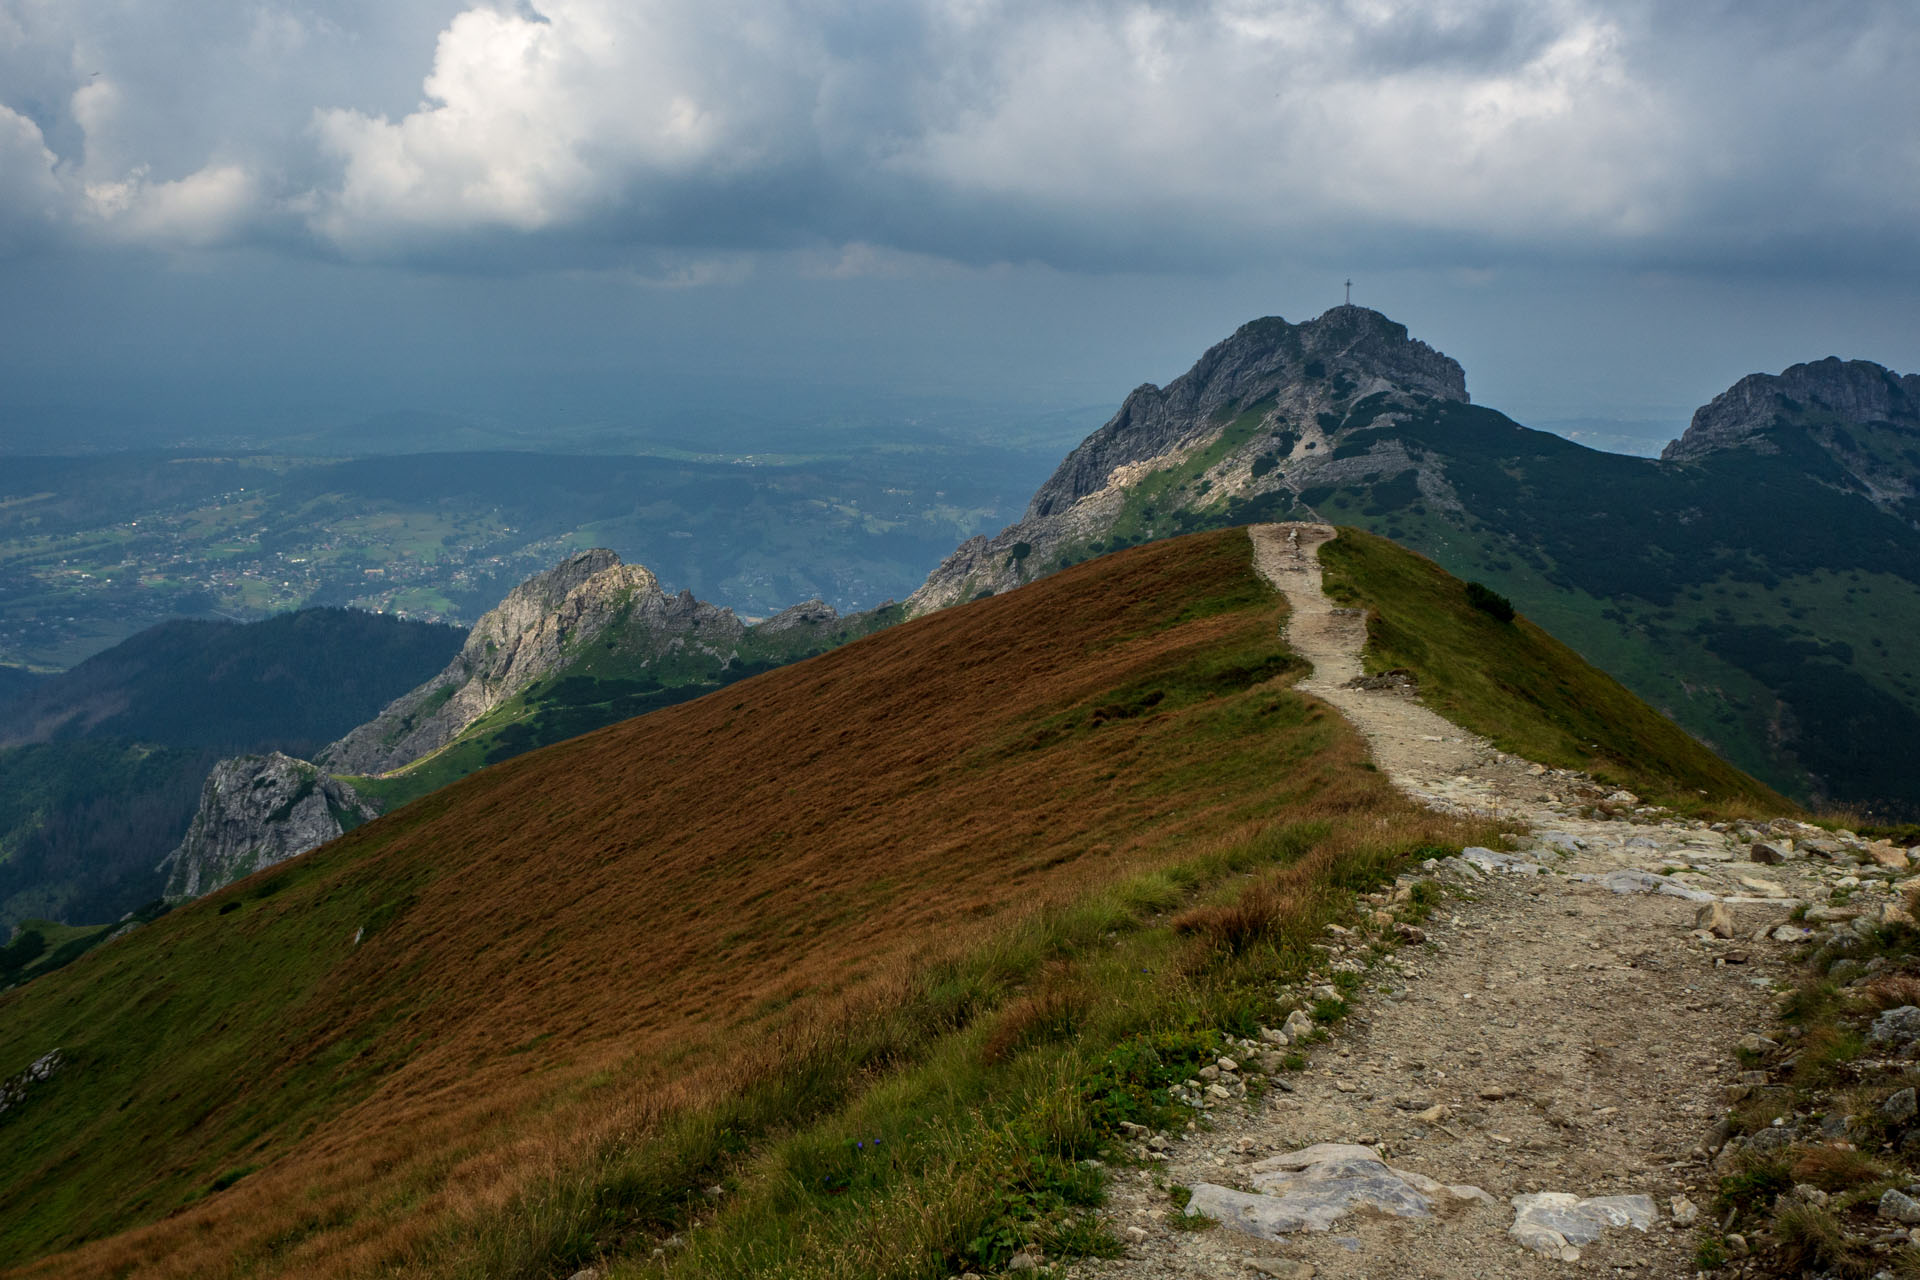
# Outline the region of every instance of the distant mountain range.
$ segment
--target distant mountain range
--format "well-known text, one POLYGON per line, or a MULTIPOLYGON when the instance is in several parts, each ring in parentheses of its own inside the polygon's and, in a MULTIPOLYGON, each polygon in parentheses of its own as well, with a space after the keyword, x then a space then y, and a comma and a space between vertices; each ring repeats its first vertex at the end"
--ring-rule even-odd
POLYGON ((962 545, 909 600, 914 613, 1003 590, 1113 548, 1196 529, 1307 515, 1376 530, 1508 595, 1529 614, 1744 768, 1804 802, 1855 806, 1886 817, 1920 813, 1920 644, 1920 376, 1900 377, 1875 364, 1829 359, 1743 380, 1702 410, 1660 461, 1596 452, 1470 403, 1462 368, 1378 312, 1347 306, 1300 325, 1269 317, 1244 326, 1167 387, 1142 386, 1041 485, 1020 523, 962 545))

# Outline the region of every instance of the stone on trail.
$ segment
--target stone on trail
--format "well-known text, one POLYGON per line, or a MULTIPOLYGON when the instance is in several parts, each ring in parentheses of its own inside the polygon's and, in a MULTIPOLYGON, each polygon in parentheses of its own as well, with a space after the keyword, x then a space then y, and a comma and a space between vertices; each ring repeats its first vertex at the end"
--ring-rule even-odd
POLYGON ((1735 936, 1736 927, 1732 914, 1723 903, 1712 901, 1701 906, 1695 917, 1695 927, 1711 933, 1714 938, 1730 939, 1735 936))
POLYGON ((1750 858, 1752 862, 1767 865, 1778 865, 1784 863, 1789 855, 1790 845, 1784 848, 1777 842, 1756 842, 1750 848, 1750 858))
POLYGON ((1318 1144, 1248 1166, 1259 1193, 1247 1193, 1208 1183, 1194 1184, 1186 1213, 1206 1215, 1233 1229, 1262 1238, 1277 1239, 1298 1231, 1327 1231, 1337 1219, 1355 1210, 1370 1210, 1406 1218, 1431 1218, 1436 1202, 1477 1201, 1492 1205, 1492 1197, 1477 1187, 1444 1185, 1433 1179, 1386 1165, 1375 1148, 1348 1144, 1318 1144))
POLYGON ((1622 869, 1606 873, 1598 881, 1613 893, 1623 895, 1653 893, 1677 897, 1694 902, 1715 902, 1715 895, 1707 891, 1696 889, 1673 877, 1629 869, 1622 869))
POLYGON ((1786 899, 1791 896, 1786 888, 1776 882, 1753 877, 1741 876, 1736 878, 1740 885, 1752 892, 1770 898, 1786 899))
POLYGON ((1653 1200, 1647 1195, 1605 1196, 1582 1199, 1570 1193, 1542 1192, 1512 1197, 1516 1218, 1508 1234, 1521 1244, 1540 1253, 1570 1261, 1578 1260, 1578 1246, 1593 1242, 1605 1229, 1631 1226, 1643 1232, 1652 1224, 1656 1212, 1653 1200))
POLYGON ((1293 1259, 1253 1259, 1247 1264, 1255 1274, 1275 1280, 1312 1280, 1317 1271, 1311 1263, 1293 1259))
POLYGON ((1874 841, 1867 846, 1867 852, 1872 861, 1884 868, 1897 871, 1909 870, 1910 859, 1907 852, 1888 841, 1874 841))
POLYGON ((1282 1031, 1291 1041, 1310 1034, 1315 1029, 1312 1020, 1302 1011, 1297 1009, 1289 1013, 1283 1024, 1282 1031))
POLYGON ((1482 871, 1495 874, 1545 874, 1546 870, 1542 865, 1482 847, 1463 848, 1461 858, 1482 871))

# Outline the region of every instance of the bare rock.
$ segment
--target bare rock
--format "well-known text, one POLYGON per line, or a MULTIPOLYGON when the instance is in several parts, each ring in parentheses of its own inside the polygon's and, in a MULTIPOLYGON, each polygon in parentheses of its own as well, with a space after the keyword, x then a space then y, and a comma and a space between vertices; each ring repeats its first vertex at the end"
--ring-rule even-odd
POLYGON ((1735 936, 1736 926, 1733 916, 1723 902, 1713 901, 1701 906, 1695 917, 1695 928, 1707 931, 1717 938, 1730 939, 1735 936))
MULTIPOLYGON (((319 753, 318 762, 337 773, 370 774, 394 770, 445 746, 471 724, 558 667, 583 646, 612 635, 632 651, 660 652, 696 639, 729 654, 746 629, 730 610, 699 602, 688 591, 670 597, 645 566, 623 564, 611 550, 597 549, 578 554, 522 583, 476 623, 461 651, 441 674, 388 705, 377 717, 319 753)), ((782 626, 797 626, 809 618, 793 617, 782 626)))
POLYGON ((1371 1211, 1404 1218, 1431 1218, 1437 1203, 1471 1201, 1493 1204, 1491 1197, 1478 1187, 1445 1185, 1425 1176, 1387 1166, 1373 1147, 1345 1144, 1319 1144, 1258 1162, 1249 1167, 1257 1193, 1247 1193, 1207 1183, 1195 1184, 1186 1211, 1215 1218, 1228 1227, 1263 1238, 1276 1239, 1298 1231, 1327 1231, 1338 1218, 1355 1211, 1371 1211))
POLYGON ((1656 1212, 1652 1199, 1646 1195, 1606 1196, 1583 1199, 1570 1193, 1540 1192, 1513 1197, 1516 1219, 1509 1233, 1515 1240, 1534 1251, 1569 1261, 1578 1260, 1578 1246, 1596 1241, 1605 1229, 1630 1226, 1644 1233, 1653 1222, 1656 1212))
POLYGON ((168 873, 164 894, 169 901, 182 901, 203 895, 338 838, 346 829, 377 816, 377 810, 346 783, 312 764, 277 752, 262 756, 244 756, 218 761, 203 787, 199 808, 183 841, 160 865, 168 873))

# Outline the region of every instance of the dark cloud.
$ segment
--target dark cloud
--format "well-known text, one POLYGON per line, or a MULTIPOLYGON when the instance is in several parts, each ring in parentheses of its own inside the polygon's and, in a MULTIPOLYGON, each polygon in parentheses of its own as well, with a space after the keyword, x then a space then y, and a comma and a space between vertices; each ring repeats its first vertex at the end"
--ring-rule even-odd
POLYGON ((1859 247, 1913 261, 1920 171, 1910 123, 1920 117, 1920 31, 1904 3, 1662 5, 1648 0, 1183 0, 1179 3, 977 0, 511 0, 309 0, 282 4, 71 1, 0 7, 0 222, 18 253, 48 240, 196 246, 263 244, 357 261, 502 269, 625 264, 636 254, 776 251, 864 244, 963 263, 1043 261, 1073 270, 1184 269, 1251 258, 1332 260, 1385 250, 1406 261, 1529 262, 1548 256, 1747 267, 1819 242, 1836 259, 1859 247))

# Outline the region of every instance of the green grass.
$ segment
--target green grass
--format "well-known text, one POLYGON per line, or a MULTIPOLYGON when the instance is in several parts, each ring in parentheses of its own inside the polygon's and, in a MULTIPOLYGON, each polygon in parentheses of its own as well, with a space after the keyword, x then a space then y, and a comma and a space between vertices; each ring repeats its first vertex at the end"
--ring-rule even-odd
MULTIPOLYGON (((355 877, 319 901, 283 892, 297 910, 234 895, 241 908, 226 915, 212 909, 178 912, 122 942, 91 952, 83 965, 50 974, 0 999, 9 1030, 0 1072, 9 1073, 51 1049, 61 1048, 67 1063, 9 1120, 0 1168, 61 1167, 66 1175, 26 1186, 14 1181, 7 1214, 0 1218, 0 1255, 18 1256, 86 1239, 126 1220, 156 1217, 208 1195, 222 1175, 276 1156, 304 1124, 357 1098, 391 1064, 369 1051, 393 1014, 391 1006, 370 1007, 350 1026, 311 1024, 302 1000, 289 1004, 265 992, 306 990, 312 1004, 324 1004, 325 978, 351 949, 354 932, 404 889, 369 874, 355 877), (244 1077, 250 1064, 284 1054, 289 1040, 307 1039, 312 1051, 291 1062, 271 1091, 230 1098, 208 1090, 203 1082, 244 1077), (194 1134, 162 1168, 141 1159, 142 1133, 194 1134), (168 973, 155 981, 156 943, 168 973)), ((312 868, 295 862, 281 873, 295 889, 312 868)))
POLYGON ((1434 709, 1506 750, 1557 767, 1589 770, 1598 779, 1631 789, 1645 798, 1694 811, 1706 803, 1774 814, 1791 811, 1789 802, 1731 765, 1522 615, 1506 623, 1472 605, 1465 585, 1425 558, 1362 530, 1346 528, 1320 551, 1326 590, 1334 599, 1369 608, 1367 666, 1374 671, 1403 667, 1417 673, 1424 698, 1434 709))
MULTIPOLYGON (((966 959, 923 976, 917 995, 902 1008, 835 1039, 825 1061, 802 1061, 718 1113, 686 1118, 651 1143, 602 1150, 497 1216, 473 1222, 433 1247, 460 1259, 451 1275, 534 1278, 612 1259, 614 1280, 668 1275, 686 1280, 743 1276, 905 1280, 1002 1269, 1014 1253, 1037 1247, 1050 1257, 1119 1256, 1119 1246, 1095 1218, 1105 1179, 1083 1161, 1122 1159, 1121 1121, 1173 1128, 1192 1115, 1167 1090, 1224 1051, 1223 1032, 1246 1036, 1286 1015, 1266 992, 1307 972, 1324 925, 1348 912, 1347 889, 1368 890, 1435 848, 1389 832, 1346 852, 1334 882, 1270 917, 1256 944, 1224 951, 1187 932, 1171 909, 1187 903, 1233 905, 1253 890, 1248 877, 1299 863, 1328 835, 1325 824, 1278 825, 1257 838, 1102 889, 1069 906, 1028 920, 966 959), (649 1258, 654 1240, 677 1231, 687 1244, 663 1261, 649 1258), (718 1205, 685 1190, 709 1179, 726 1191, 718 1205), (855 1083, 875 1059, 892 1068, 863 1087, 855 1083), (1036 1006, 1067 1011, 1034 1022, 1036 1006), (1013 1052, 996 1049, 1014 1023, 1013 1052)), ((1216 1224, 1196 1215, 1175 1225, 1201 1231, 1216 1224)))

